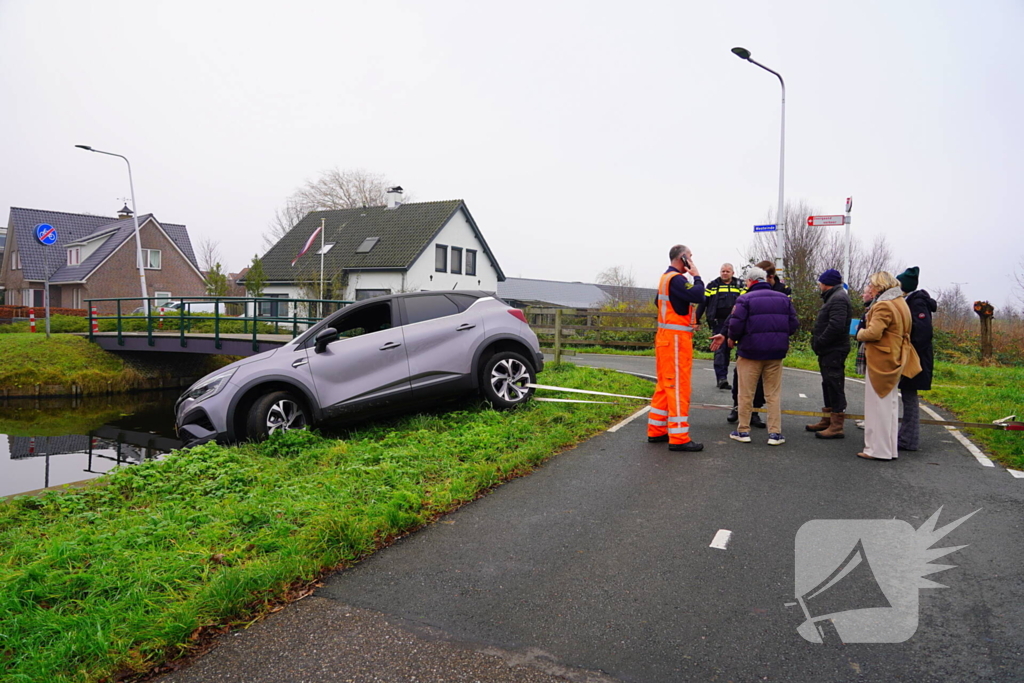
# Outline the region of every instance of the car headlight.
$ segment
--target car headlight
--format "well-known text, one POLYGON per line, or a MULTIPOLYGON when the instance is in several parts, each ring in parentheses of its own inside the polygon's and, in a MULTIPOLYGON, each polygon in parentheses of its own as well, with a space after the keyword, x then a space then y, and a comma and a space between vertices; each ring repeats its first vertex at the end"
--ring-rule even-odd
POLYGON ((235 370, 231 370, 211 377, 202 379, 185 392, 185 397, 190 398, 198 402, 206 399, 214 395, 221 390, 235 372, 235 370))

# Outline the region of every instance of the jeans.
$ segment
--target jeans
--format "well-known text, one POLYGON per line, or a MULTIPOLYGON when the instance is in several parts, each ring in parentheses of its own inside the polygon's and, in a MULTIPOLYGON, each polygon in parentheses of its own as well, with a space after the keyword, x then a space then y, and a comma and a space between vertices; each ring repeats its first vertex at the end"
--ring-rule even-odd
POLYGON ((818 360, 822 383, 823 406, 836 413, 846 413, 847 403, 845 392, 845 364, 847 353, 837 352, 826 353, 818 356, 818 360))

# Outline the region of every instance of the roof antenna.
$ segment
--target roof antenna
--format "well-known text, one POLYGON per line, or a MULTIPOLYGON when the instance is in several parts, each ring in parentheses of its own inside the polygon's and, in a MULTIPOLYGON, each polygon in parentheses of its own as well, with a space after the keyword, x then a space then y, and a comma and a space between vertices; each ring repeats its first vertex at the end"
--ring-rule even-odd
POLYGON ((458 283, 456 280, 456 282, 452 289, 454 291, 457 287, 458 283))

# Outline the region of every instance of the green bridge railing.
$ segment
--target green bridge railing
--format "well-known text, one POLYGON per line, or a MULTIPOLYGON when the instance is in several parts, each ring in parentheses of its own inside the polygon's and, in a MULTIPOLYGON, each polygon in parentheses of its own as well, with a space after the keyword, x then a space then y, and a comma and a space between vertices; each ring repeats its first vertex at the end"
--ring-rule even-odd
POLYGON ((214 334, 215 349, 222 349, 223 335, 251 335, 253 351, 259 351, 259 334, 288 334, 294 338, 326 316, 353 302, 340 300, 213 296, 187 296, 183 297, 134 297, 85 299, 89 321, 89 340, 98 332, 117 332, 117 345, 124 346, 124 333, 146 332, 149 346, 155 346, 154 336, 167 336, 171 332, 177 331, 181 347, 188 347, 188 334, 214 334), (113 302, 114 313, 102 315, 97 313, 97 309, 107 302, 113 302))

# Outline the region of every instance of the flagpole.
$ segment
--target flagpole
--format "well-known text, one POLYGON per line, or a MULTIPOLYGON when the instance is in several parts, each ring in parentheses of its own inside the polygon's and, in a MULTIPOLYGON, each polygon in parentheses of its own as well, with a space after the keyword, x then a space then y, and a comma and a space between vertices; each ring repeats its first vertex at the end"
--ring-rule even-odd
POLYGON ((325 222, 325 218, 322 218, 321 231, 321 249, 320 253, 321 259, 320 267, 321 265, 320 299, 323 300, 324 296, 324 242, 325 222))

